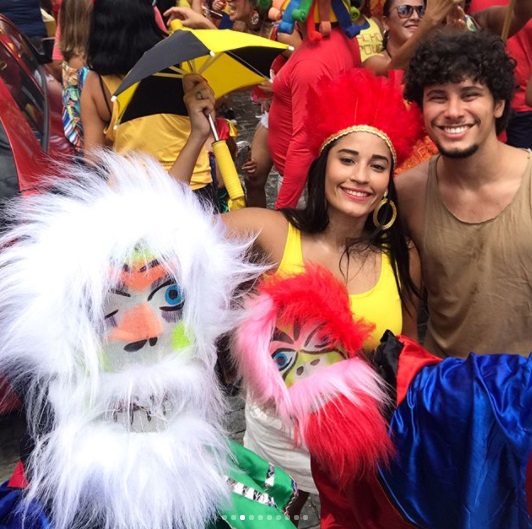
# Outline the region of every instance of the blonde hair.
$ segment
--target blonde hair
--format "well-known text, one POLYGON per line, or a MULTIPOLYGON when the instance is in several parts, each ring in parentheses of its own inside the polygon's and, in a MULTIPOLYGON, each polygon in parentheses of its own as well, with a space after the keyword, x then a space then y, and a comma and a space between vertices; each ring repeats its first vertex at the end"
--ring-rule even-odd
POLYGON ((92 0, 63 0, 61 6, 59 17, 60 32, 59 47, 65 61, 69 61, 76 56, 85 58, 86 54, 91 13, 92 11, 92 0))

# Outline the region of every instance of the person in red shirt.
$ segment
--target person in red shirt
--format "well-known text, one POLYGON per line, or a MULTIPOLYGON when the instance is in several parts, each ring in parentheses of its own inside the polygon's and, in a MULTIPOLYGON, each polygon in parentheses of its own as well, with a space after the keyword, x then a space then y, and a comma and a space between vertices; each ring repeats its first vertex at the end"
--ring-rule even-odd
MULTIPOLYGON (((508 144, 519 148, 532 148, 532 106, 526 103, 525 98, 526 87, 529 79, 532 75, 532 21, 528 21, 525 26, 507 40, 507 50, 510 56, 516 60, 514 75, 516 82, 516 90, 511 105, 515 113, 510 119, 506 132, 508 144)), ((472 0, 468 10, 474 15, 479 12, 494 6, 507 5, 508 1, 492 0, 472 0)))
MULTIPOLYGON (((309 148, 304 124, 307 113, 306 99, 309 88, 316 85, 325 78, 331 78, 361 65, 360 52, 357 40, 353 38, 358 31, 348 27, 347 36, 341 20, 342 28, 335 26, 335 22, 324 21, 322 17, 318 28, 329 36, 324 36, 316 31, 313 21, 301 25, 303 40, 301 44, 275 78, 273 85, 273 98, 269 116, 268 144, 275 167, 283 178, 276 204, 276 209, 296 206, 304 188, 308 172, 313 156, 309 148)), ((284 31, 283 23, 286 23, 286 14, 290 12, 288 7, 279 31, 284 31)), ((313 11, 310 16, 316 17, 313 11)), ((335 14, 339 19, 341 14, 335 14)))

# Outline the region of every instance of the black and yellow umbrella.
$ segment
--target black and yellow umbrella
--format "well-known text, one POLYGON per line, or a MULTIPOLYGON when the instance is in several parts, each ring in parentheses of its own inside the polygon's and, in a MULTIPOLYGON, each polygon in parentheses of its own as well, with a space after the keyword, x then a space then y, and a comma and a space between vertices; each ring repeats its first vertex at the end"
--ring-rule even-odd
MULTIPOLYGON (((183 28, 177 30, 145 53, 125 78, 114 94, 114 99, 117 105, 117 124, 142 116, 161 113, 168 113, 186 115, 186 108, 183 102, 182 76, 191 73, 198 73, 206 79, 217 99, 233 91, 258 84, 270 78, 270 68, 274 59, 289 46, 257 36, 230 30, 191 30, 183 28)), ((221 140, 214 144, 213 150, 234 209, 244 204, 244 193, 226 145, 221 140)), ((211 126, 216 140, 217 134, 211 119, 211 126)))

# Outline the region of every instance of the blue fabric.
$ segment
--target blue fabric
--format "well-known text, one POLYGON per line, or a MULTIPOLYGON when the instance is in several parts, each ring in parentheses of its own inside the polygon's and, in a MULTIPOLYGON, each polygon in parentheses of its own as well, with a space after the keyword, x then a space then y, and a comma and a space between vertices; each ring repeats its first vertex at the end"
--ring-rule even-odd
POLYGON ((233 23, 230 19, 229 15, 226 12, 222 13, 222 16, 218 29, 232 29, 233 27, 233 23))
POLYGON ((32 503, 29 509, 24 513, 21 507, 20 501, 24 490, 9 488, 5 482, 0 488, 0 529, 52 529, 47 517, 40 506, 36 503, 32 503))
POLYGON ((507 140, 506 144, 519 148, 532 149, 532 111, 528 111, 526 112, 516 112, 511 118, 506 129, 507 140))
POLYGON ((41 15, 39 0, 0 0, 0 12, 6 16, 28 37, 40 37, 42 38, 47 36, 46 28, 41 15))
POLYGON ((393 415, 390 427, 398 455, 387 471, 381 471, 381 482, 389 496, 408 521, 423 528, 438 529, 497 529, 532 528, 532 524, 527 510, 525 489, 526 469, 532 450, 532 407, 531 360, 517 355, 491 355, 477 356, 472 354, 466 360, 450 358, 437 365, 423 368, 411 384, 404 400, 393 415))

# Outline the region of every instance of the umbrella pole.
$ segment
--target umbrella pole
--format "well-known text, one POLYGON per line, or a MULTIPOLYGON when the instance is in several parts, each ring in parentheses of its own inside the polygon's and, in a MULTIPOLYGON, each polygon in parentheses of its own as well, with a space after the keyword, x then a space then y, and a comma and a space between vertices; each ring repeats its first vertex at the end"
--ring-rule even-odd
POLYGON ((217 130, 216 125, 211 114, 208 114, 207 119, 208 119, 211 130, 212 133, 215 141, 216 142, 220 141, 220 139, 217 130))
POLYGON ((215 123, 210 113, 207 117, 209 122, 213 136, 215 140, 212 146, 217 165, 230 198, 229 205, 231 210, 238 209, 245 207, 245 195, 237 172, 227 145, 225 140, 220 140, 215 123))

